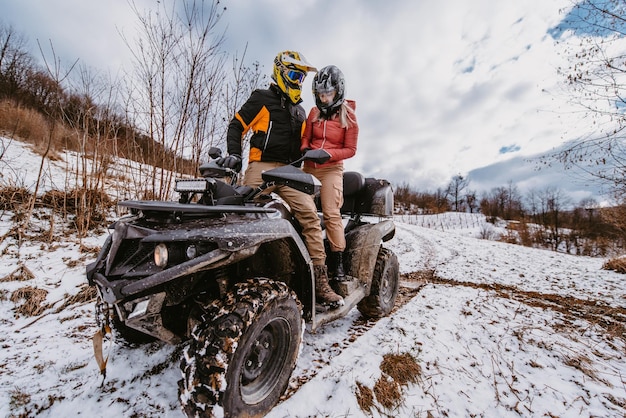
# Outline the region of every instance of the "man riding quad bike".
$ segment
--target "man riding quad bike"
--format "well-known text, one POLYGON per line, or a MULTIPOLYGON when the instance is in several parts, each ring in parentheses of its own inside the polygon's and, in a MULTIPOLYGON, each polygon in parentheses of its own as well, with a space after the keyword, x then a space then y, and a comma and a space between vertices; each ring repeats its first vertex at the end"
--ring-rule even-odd
MULTIPOLYGON (((118 205, 130 209, 130 214, 116 221, 95 262, 87 266, 87 281, 97 289, 96 318, 100 328, 99 337, 112 329, 115 337, 133 344, 158 339, 175 345, 187 340, 181 364, 183 377, 178 383, 181 406, 188 416, 213 416, 217 408, 222 408, 224 416, 262 416, 276 404, 286 388, 296 363, 305 322, 312 333, 323 324, 344 316, 355 306, 366 317, 380 317, 389 314, 395 304, 399 281, 398 258, 382 244, 394 236, 395 226, 392 220, 393 194, 388 181, 364 177, 357 172, 346 172, 344 178, 345 202, 343 208, 347 246, 344 257, 346 276, 344 281, 330 284, 344 299, 345 305, 332 309, 316 304, 312 263, 296 223, 285 204, 262 191, 274 185, 285 185, 313 195, 319 186, 317 179, 290 165, 267 171, 263 174, 264 183, 256 189, 234 185, 235 172, 216 163, 221 154, 219 149, 211 149, 212 161, 200 167, 201 178, 177 180, 175 189, 180 196, 178 201, 123 201, 118 205)), ((303 158, 323 161, 325 151, 307 151, 303 158)))

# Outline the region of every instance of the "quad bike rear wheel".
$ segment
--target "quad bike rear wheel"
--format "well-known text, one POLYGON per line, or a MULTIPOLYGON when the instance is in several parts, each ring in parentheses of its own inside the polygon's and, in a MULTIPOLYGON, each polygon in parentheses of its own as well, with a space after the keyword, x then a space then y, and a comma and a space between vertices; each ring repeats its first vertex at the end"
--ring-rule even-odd
POLYGON ((365 316, 371 318, 379 318, 388 315, 394 307, 397 298, 399 287, 399 263, 396 255, 391 251, 381 246, 378 253, 376 262, 369 296, 360 301, 357 306, 358 310, 365 316))
POLYGON ((274 407, 285 390, 297 359, 303 330, 302 307, 295 294, 284 283, 263 279, 254 279, 237 285, 223 300, 216 301, 207 309, 202 322, 193 330, 191 343, 185 351, 181 363, 183 378, 179 383, 179 396, 183 409, 188 416, 214 417, 214 407, 222 406, 224 417, 261 417, 274 407))

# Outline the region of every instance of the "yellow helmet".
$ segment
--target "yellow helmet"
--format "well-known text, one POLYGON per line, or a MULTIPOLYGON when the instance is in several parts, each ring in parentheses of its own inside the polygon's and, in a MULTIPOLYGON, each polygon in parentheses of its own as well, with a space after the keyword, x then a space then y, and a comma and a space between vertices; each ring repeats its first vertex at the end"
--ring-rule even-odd
POLYGON ((306 59, 301 53, 294 51, 282 51, 275 57, 273 69, 272 78, 277 85, 290 99, 295 105, 301 101, 301 86, 304 79, 309 71, 313 72, 318 71, 306 59))

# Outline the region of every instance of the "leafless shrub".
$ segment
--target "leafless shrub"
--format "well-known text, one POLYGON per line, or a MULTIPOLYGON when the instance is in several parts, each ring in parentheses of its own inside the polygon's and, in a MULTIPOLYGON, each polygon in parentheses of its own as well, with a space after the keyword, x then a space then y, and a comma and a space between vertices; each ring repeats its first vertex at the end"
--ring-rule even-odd
POLYGON ((0 210, 7 211, 5 210, 15 211, 17 207, 24 206, 28 205, 28 204, 32 198, 32 194, 24 187, 10 186, 0 186, 0 210))
POLYGON ((45 300, 48 292, 46 290, 37 288, 32 286, 28 286, 15 290, 10 297, 10 301, 17 303, 23 300, 23 303, 15 308, 16 315, 31 316, 40 315, 47 307, 47 305, 43 303, 45 300))
POLYGON ((479 238, 487 240, 493 240, 496 235, 495 229, 493 225, 489 223, 485 223, 481 225, 479 234, 479 238))

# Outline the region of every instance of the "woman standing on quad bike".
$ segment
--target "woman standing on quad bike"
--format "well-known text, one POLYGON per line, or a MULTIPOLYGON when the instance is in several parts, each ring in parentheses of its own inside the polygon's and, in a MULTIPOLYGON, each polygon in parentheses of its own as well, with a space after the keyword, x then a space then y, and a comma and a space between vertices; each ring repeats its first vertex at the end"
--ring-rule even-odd
POLYGON ((346 247, 346 243, 340 210, 343 204, 343 161, 355 155, 357 147, 359 129, 355 112, 355 101, 345 99, 345 79, 341 70, 333 65, 322 68, 315 76, 312 85, 312 89, 316 105, 308 115, 302 140, 301 151, 305 151, 309 149, 323 149, 329 153, 331 157, 326 163, 318 164, 311 161, 305 161, 303 170, 319 179, 322 185, 320 195, 322 209, 330 250, 330 273, 335 279, 342 280, 345 276, 343 265, 343 252, 346 247))
MULTIPOLYGON (((317 71, 299 52, 293 51, 279 52, 274 61, 272 77, 273 82, 268 89, 255 90, 230 122, 227 133, 227 146, 229 155, 222 160, 220 164, 238 171, 242 165, 242 140, 247 131, 252 130, 248 164, 243 181, 245 185, 256 187, 262 184, 262 173, 267 170, 286 165, 300 158, 301 137, 306 114, 301 104, 301 85, 308 72, 317 71)), ((275 189, 267 189, 266 194, 274 190, 287 202, 302 228, 305 243, 312 260, 315 277, 315 291, 318 303, 332 307, 342 306, 344 302, 342 297, 334 292, 328 283, 326 258, 321 227, 315 204, 311 196, 286 186, 279 186, 275 189)))

